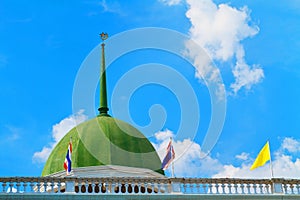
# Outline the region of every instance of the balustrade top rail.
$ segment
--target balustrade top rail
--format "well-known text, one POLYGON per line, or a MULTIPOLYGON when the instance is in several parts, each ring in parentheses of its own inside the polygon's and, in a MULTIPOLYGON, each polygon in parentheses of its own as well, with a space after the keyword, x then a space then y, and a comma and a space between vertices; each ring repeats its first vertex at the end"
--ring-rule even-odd
POLYGON ((0 177, 0 194, 11 194, 15 193, 30 194, 38 194, 42 193, 47 194, 59 194, 66 193, 75 195, 84 193, 101 194, 174 194, 245 194, 262 194, 266 195, 276 193, 288 195, 300 195, 300 179, 285 179, 281 178, 265 179, 248 179, 226 178, 137 178, 128 177, 116 178, 101 178, 67 177, 63 178, 53 177, 0 177))

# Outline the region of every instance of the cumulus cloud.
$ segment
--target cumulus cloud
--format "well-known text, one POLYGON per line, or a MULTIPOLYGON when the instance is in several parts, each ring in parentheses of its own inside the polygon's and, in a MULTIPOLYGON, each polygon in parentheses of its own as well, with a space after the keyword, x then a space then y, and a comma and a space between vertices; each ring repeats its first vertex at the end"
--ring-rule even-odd
MULTIPOLYGON (((168 130, 161 131, 155 134, 156 142, 153 144, 157 151, 161 160, 164 158, 170 137, 173 137, 173 144, 176 156, 174 163, 175 177, 202 177, 225 178, 270 178, 271 176, 270 164, 268 163, 265 165, 254 170, 249 170, 255 158, 251 157, 249 153, 243 152, 234 157, 242 161, 242 163, 237 166, 230 164, 223 164, 218 159, 213 157, 210 155, 203 157, 203 153, 199 144, 189 139, 185 139, 181 141, 176 140, 176 138, 173 132, 167 129, 168 130)), ((283 178, 291 178, 300 177, 300 158, 295 158, 287 153, 283 153, 284 148, 290 152, 299 152, 299 141, 292 138, 284 138, 279 149, 276 150, 272 155, 272 162, 274 177, 283 178)), ((166 171, 167 176, 171 176, 171 166, 166 171)))
POLYGON ((286 137, 288 138, 284 138, 281 146, 283 150, 286 150, 291 153, 295 153, 300 152, 300 141, 298 140, 293 139, 295 138, 286 137))
POLYGON ((83 114, 84 110, 81 110, 75 114, 71 115, 68 117, 62 120, 58 123, 52 126, 52 135, 53 141, 48 144, 49 145, 44 146, 42 150, 38 152, 35 152, 33 156, 33 161, 39 163, 44 163, 47 159, 53 149, 56 145, 65 135, 67 133, 74 127, 78 124, 83 122, 83 121, 87 120, 87 116, 83 114))
MULTIPOLYGON (((300 158, 295 158, 291 155, 287 153, 293 152, 300 152, 299 145, 299 141, 292 138, 288 138, 284 138, 279 149, 277 150, 271 155, 273 160, 272 165, 274 177, 283 178, 293 178, 300 177, 300 158), (282 150, 288 150, 288 152, 286 153, 282 150)), ((244 178, 270 178, 271 176, 270 162, 265 165, 254 170, 250 171, 250 168, 254 159, 255 158, 249 158, 239 166, 227 165, 223 165, 220 171, 212 176, 215 178, 225 177, 244 178)), ((240 155, 247 154, 248 153, 243 153, 240 155)))
MULTIPOLYGON (((252 163, 244 164, 244 162, 241 166, 225 165, 223 165, 223 166, 219 172, 212 176, 214 178, 225 178, 223 177, 232 178, 270 178, 271 176, 271 172, 269 163, 268 163, 262 167, 256 169, 251 171, 250 170, 252 163)), ((274 160, 272 164, 273 168, 274 177, 281 178, 293 178, 300 177, 300 169, 299 171, 300 163, 300 159, 295 159, 297 160, 293 161, 292 156, 283 154, 279 155, 276 155, 274 160)))
POLYGON ((240 154, 235 156, 235 158, 242 160, 248 160, 249 156, 249 153, 243 152, 240 154))
MULTIPOLYGON (((252 24, 249 9, 245 6, 241 8, 236 8, 226 4, 216 4, 211 0, 184 0, 188 6, 188 9, 185 16, 190 20, 191 25, 189 32, 191 39, 204 48, 206 52, 212 60, 221 63, 228 62, 230 63, 235 61, 235 65, 231 68, 235 81, 229 86, 235 94, 242 88, 251 89, 252 85, 259 83, 264 77, 263 69, 258 65, 250 65, 246 63, 244 48, 242 42, 244 39, 255 36, 259 31, 258 26, 252 24)), ((186 47, 194 60, 194 65, 196 68, 196 78, 207 78, 206 75, 213 70, 212 64, 203 59, 203 55, 199 54, 198 50, 191 46, 191 43, 187 43, 186 47)), ((181 1, 169 0, 160 0, 167 5, 176 5, 181 1)))
POLYGON ((259 65, 254 65, 251 67, 247 64, 246 63, 244 59, 244 50, 241 46, 240 48, 237 52, 237 59, 236 64, 232 71, 233 75, 235 79, 235 82, 230 85, 230 86, 234 93, 236 93, 243 87, 244 87, 249 90, 250 88, 251 90, 252 85, 259 83, 264 77, 264 73, 262 67, 261 69, 259 65))
MULTIPOLYGON (((155 134, 157 142, 153 144, 157 151, 162 161, 166 153, 166 149, 168 145, 170 137, 173 137, 173 145, 175 152, 176 156, 174 162, 174 169, 176 177, 199 177, 210 176, 217 172, 222 167, 220 163, 217 159, 213 159, 212 157, 208 156, 202 157, 204 156, 200 156, 204 154, 201 150, 200 145, 194 142, 190 139, 185 139, 181 141, 176 140, 173 132, 169 130, 164 130, 166 131, 161 131, 155 134)), ((166 172, 167 174, 171 175, 171 166, 166 172)))

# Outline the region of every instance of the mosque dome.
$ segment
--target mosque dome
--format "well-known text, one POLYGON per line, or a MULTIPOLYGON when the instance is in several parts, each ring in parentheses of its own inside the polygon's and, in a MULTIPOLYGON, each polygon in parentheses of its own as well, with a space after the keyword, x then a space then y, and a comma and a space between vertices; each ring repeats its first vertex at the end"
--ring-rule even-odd
MULTIPOLYGON (((126 122, 119 120, 108 115, 106 83, 106 75, 104 49, 105 44, 102 42, 102 58, 100 84, 100 100, 99 115, 91 120, 82 123, 70 130, 60 141, 52 151, 46 163, 42 172, 42 176, 46 176, 55 174, 64 170, 63 165, 70 140, 71 138, 73 147, 72 156, 72 168, 84 168, 94 166, 117 166, 128 167, 134 169, 148 169, 164 174, 163 170, 161 168, 161 162, 157 153, 149 140, 138 130, 126 122)), ((107 34, 103 33, 100 35, 103 41, 107 38, 107 34)))
POLYGON ((162 173, 162 170, 159 170, 161 166, 161 162, 159 157, 151 143, 144 135, 131 125, 125 122, 109 116, 102 116, 100 115, 95 118, 80 124, 68 132, 61 140, 54 149, 48 159, 43 169, 42 176, 46 176, 64 170, 63 165, 70 138, 72 138, 73 153, 72 154, 72 168, 92 166, 111 165, 124 166, 150 169, 162 173))

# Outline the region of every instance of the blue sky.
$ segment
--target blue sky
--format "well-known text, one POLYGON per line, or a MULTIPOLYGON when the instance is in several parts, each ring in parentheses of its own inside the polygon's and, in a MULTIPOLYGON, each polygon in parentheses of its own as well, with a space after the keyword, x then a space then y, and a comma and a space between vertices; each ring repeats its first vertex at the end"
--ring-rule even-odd
MULTIPOLYGON (((249 168, 260 149, 269 138, 270 142, 275 176, 299 178, 300 174, 300 122, 300 68, 300 27, 299 23, 300 7, 296 0, 262 1, 218 1, 202 0, 198 1, 186 0, 112 1, 91 0, 70 2, 66 1, 13 1, 5 0, 0 2, 0 92, 1 102, 0 129, 1 139, 0 144, 1 176, 39 176, 44 165, 42 150, 49 151, 55 144, 74 124, 74 119, 81 121, 94 117, 87 112, 72 109, 74 83, 81 65, 90 52, 101 42, 97 35, 103 31, 117 37, 119 33, 137 28, 152 27, 166 28, 185 34, 202 46, 214 62, 223 80, 226 93, 226 114, 224 126, 216 144, 208 156, 201 158, 201 145, 211 119, 211 102, 209 92, 199 74, 206 75, 202 67, 195 62, 191 64, 180 57, 163 51, 147 49, 131 52, 118 58, 109 66, 108 77, 109 101, 119 79, 137 66, 150 63, 157 63, 165 65, 175 70, 189 82, 198 99, 200 112, 200 125, 195 137, 175 138, 179 125, 181 118, 180 101, 174 93, 158 84, 143 86, 132 95, 128 108, 135 124, 142 127, 151 122, 147 112, 152 104, 159 104, 164 107, 166 114, 166 123, 154 132, 146 133, 163 156, 168 137, 174 135, 174 148, 178 156, 175 162, 175 175, 180 176, 217 177, 261 177, 268 173, 268 165, 250 173, 249 168), (186 172, 185 167, 190 167, 190 172, 186 172)), ((123 119, 121 113, 115 112, 114 116, 123 119)), ((170 78, 168 74, 164 74, 166 81, 170 78)), ((161 118, 159 112, 154 118, 161 118)), ((193 52, 192 47, 185 47, 193 52)), ((99 102, 96 94, 95 101, 99 102)))

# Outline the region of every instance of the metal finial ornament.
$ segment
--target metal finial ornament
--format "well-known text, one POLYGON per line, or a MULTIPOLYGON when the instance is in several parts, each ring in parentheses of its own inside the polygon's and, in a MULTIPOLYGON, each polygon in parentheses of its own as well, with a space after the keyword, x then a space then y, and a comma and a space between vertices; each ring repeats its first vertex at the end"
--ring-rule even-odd
POLYGON ((100 34, 100 36, 102 40, 103 41, 107 39, 108 38, 108 34, 103 32, 100 34))

